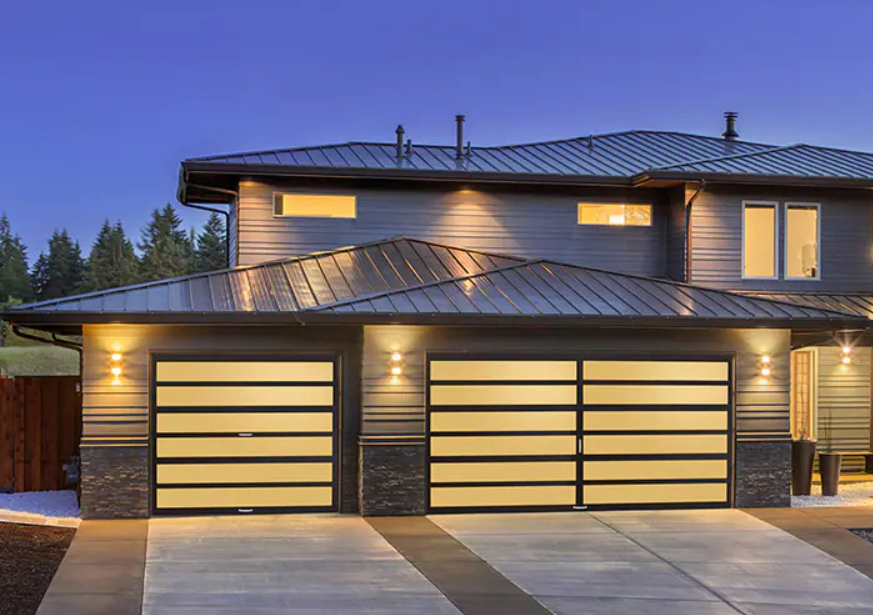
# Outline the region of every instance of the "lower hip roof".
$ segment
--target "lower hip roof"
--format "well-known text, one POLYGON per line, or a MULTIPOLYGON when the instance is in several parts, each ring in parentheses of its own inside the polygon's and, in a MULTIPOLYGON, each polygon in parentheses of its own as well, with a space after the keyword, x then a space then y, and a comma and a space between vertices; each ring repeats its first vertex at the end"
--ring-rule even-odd
POLYGON ((533 260, 402 237, 283 260, 166 280, 20 306, 1 315, 14 324, 41 326, 125 322, 154 324, 163 323, 381 323, 574 325, 581 326, 664 326, 812 328, 827 329, 864 326, 866 317, 837 305, 811 305, 767 297, 748 296, 665 280, 606 271, 545 260, 533 260))
POLYGON ((857 316, 873 320, 873 294, 869 293, 766 293, 756 292, 746 294, 753 297, 776 300, 801 306, 833 310, 854 314, 857 316))

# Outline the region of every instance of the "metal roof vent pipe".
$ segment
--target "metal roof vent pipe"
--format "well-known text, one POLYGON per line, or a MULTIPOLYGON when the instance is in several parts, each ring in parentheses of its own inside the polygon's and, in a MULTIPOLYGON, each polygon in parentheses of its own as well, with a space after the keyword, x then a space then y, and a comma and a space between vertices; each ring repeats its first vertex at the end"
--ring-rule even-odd
POLYGON ((457 136, 456 143, 456 159, 462 159, 464 156, 464 149, 463 145, 464 141, 464 127, 465 115, 456 115, 457 136))
POLYGON ((725 140, 732 141, 736 140, 739 136, 739 134, 736 130, 736 121, 739 113, 734 112, 725 112, 724 115, 726 126, 726 130, 722 134, 725 140))
POLYGON ((403 148, 405 131, 402 125, 399 124, 395 130, 396 136, 396 157, 399 159, 403 157, 403 148))

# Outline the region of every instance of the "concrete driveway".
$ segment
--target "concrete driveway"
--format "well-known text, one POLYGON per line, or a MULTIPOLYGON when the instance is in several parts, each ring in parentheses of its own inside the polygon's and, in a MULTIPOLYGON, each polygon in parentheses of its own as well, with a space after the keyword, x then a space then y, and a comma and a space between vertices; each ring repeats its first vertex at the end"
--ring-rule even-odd
POLYGON ((815 613, 841 614, 873 613, 873 581, 816 548, 756 518, 736 510, 685 511, 439 516, 430 519, 554 613, 561 615, 590 615, 632 613, 639 615, 737 614, 772 615, 815 613))
POLYGON ((300 615, 339 613, 384 614, 454 614, 459 613, 445 597, 399 554, 362 518, 332 515, 297 516, 215 517, 180 519, 154 519, 150 521, 142 609, 143 615, 207 615, 294 613, 300 615))

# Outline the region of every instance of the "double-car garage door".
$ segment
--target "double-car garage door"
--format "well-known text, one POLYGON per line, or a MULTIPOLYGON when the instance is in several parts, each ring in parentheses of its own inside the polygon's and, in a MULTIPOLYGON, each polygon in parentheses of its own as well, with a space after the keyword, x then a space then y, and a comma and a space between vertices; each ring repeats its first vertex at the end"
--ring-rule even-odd
POLYGON ((154 477, 153 510, 155 514, 177 514, 319 511, 337 510, 337 367, 333 357, 289 358, 285 357, 224 359, 169 356, 155 358, 153 365, 153 410, 154 477))
POLYGON ((429 363, 428 407, 429 483, 429 510, 436 512, 492 510, 565 510, 575 508, 603 508, 729 506, 731 448, 731 386, 730 363, 727 359, 663 360, 518 360, 432 357, 429 363))

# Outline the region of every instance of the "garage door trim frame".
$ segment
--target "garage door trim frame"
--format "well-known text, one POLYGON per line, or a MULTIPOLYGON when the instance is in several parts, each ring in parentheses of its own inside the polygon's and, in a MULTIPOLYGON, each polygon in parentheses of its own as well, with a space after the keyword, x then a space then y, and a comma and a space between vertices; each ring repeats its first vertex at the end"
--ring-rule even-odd
MULTIPOLYGON (((256 413, 332 413, 332 456, 258 457, 231 456, 202 458, 194 457, 162 457, 161 461, 176 464, 221 463, 332 463, 331 483, 315 482, 274 483, 214 483, 212 487, 233 488, 242 486, 251 488, 268 487, 331 487, 331 506, 283 507, 258 507, 249 514, 284 514, 298 512, 336 512, 340 510, 342 470, 342 392, 341 367, 342 352, 326 351, 279 352, 225 351, 202 354, 207 351, 150 351, 148 360, 149 406, 149 447, 148 508, 150 516, 181 516, 244 515, 239 507, 225 508, 178 508, 158 509, 157 504, 157 384, 157 363, 161 361, 194 362, 262 361, 272 362, 291 361, 330 361, 332 365, 332 404, 329 410, 322 406, 263 406, 256 413)), ((217 386, 245 385, 250 386, 303 386, 326 385, 326 381, 263 381, 199 381, 193 382, 173 381, 162 382, 161 386, 187 386, 207 384, 217 386)), ((167 414, 188 412, 231 413, 250 410, 246 407, 224 406, 219 408, 189 408, 169 407, 160 411, 167 414)), ((161 434, 166 439, 186 437, 236 438, 240 436, 220 433, 161 434)), ((274 433, 253 433, 250 438, 312 436, 310 432, 274 433)), ((175 483, 162 485, 161 489, 180 489, 204 484, 175 483)))

